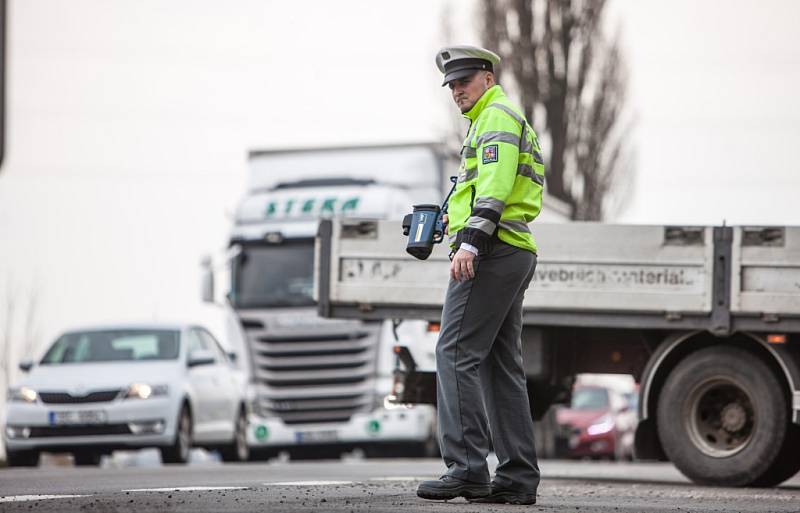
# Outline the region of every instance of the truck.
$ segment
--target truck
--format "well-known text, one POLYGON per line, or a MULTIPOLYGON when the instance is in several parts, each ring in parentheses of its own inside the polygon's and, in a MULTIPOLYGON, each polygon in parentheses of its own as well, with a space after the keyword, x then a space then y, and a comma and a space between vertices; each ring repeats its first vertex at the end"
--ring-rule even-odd
MULTIPOLYGON (((772 486, 800 471, 800 226, 687 226, 621 225, 579 222, 562 224, 533 223, 532 228, 540 249, 538 267, 524 301, 522 349, 533 418, 541 418, 552 404, 566 401, 575 376, 582 373, 631 374, 639 384, 638 419, 634 440, 637 458, 670 461, 695 483, 730 486, 772 486)), ((438 323, 448 278, 448 248, 439 245, 426 262, 404 255, 405 240, 398 222, 344 219, 321 222, 317 236, 316 291, 321 316, 353 320, 414 319, 438 323)), ((398 403, 435 404, 435 369, 417 358, 418 347, 398 346, 394 394, 398 403)))
POLYGON ((241 328, 244 349, 240 363, 247 370, 247 442, 253 459, 268 458, 287 451, 292 458, 331 457, 356 448, 369 455, 433 455, 438 449, 435 437, 435 411, 431 405, 403 405, 387 401, 393 382, 394 358, 393 347, 399 340, 410 346, 436 336, 423 321, 396 326, 387 320, 336 320, 319 317, 313 296, 314 242, 319 219, 367 218, 377 220, 401 220, 415 201, 439 202, 446 186, 444 174, 452 155, 439 143, 416 143, 363 146, 251 151, 248 158, 249 172, 247 191, 237 208, 227 248, 219 258, 207 260, 203 280, 203 300, 223 305, 236 320, 229 325, 241 328))

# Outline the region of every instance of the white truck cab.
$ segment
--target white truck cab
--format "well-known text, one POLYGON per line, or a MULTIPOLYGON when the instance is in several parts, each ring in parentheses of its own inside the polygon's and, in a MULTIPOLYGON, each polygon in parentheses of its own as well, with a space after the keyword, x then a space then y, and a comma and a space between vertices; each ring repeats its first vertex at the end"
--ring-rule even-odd
POLYGON ((400 406, 389 402, 396 358, 394 345, 434 347, 437 333, 428 332, 426 321, 405 322, 398 326, 389 321, 336 320, 320 318, 314 297, 314 247, 320 218, 399 220, 417 203, 441 203, 446 185, 443 148, 432 144, 401 145, 252 152, 249 158, 251 172, 247 193, 239 204, 226 257, 229 281, 224 288, 225 298, 245 332, 249 375, 247 440, 254 456, 270 456, 284 450, 297 457, 326 455, 357 448, 380 454, 396 451, 406 455, 435 453, 435 409, 429 405, 400 406))

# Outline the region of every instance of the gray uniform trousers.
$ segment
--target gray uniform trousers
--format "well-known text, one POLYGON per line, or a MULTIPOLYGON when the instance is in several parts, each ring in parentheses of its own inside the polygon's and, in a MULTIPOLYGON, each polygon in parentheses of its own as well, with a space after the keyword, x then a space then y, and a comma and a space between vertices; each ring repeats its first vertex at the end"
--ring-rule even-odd
POLYGON ((526 493, 536 493, 540 477, 534 445, 533 427, 521 353, 522 305, 523 297, 533 275, 536 264, 536 254, 497 241, 489 254, 475 258, 475 279, 460 282, 450 279, 444 306, 440 334, 436 347, 438 429, 440 448, 449 475, 465 480, 483 483, 490 481, 486 458, 489 452, 488 432, 499 461, 494 482, 499 486, 526 493))

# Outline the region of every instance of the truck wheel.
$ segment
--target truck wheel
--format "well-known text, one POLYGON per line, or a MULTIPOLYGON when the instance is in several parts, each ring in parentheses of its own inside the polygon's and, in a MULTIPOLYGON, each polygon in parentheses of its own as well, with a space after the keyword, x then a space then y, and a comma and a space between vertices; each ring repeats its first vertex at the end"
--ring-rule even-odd
POLYGON ((262 461, 260 462, 268 461, 275 458, 279 457, 279 452, 273 449, 249 449, 249 461, 262 461))
POLYGON ((422 445, 422 457, 429 458, 441 458, 441 453, 435 430, 429 437, 422 445))
POLYGON ((37 467, 40 459, 40 453, 35 450, 25 450, 23 451, 7 451, 6 458, 7 465, 10 467, 37 467))
POLYGON ((220 452, 223 461, 230 462, 240 462, 249 460, 249 449, 247 443, 247 437, 246 433, 247 427, 247 419, 244 409, 240 409, 235 422, 235 430, 233 442, 227 446, 223 447, 220 452))
POLYGON ((769 367, 749 352, 736 347, 714 346, 693 353, 675 367, 664 384, 659 400, 657 412, 658 432, 666 455, 687 477, 700 484, 735 486, 751 485, 768 472, 778 459, 788 429, 787 408, 782 389, 769 367))
POLYGON ((74 466, 98 466, 100 463, 102 458, 102 454, 96 451, 87 450, 73 451, 74 466))
POLYGON ((431 434, 424 442, 416 442, 405 444, 401 444, 394 449, 388 457, 424 458, 438 458, 441 456, 439 446, 435 434, 431 434))
POLYGON ((160 448, 162 463, 177 463, 184 464, 188 462, 192 444, 192 424, 191 415, 188 406, 184 405, 178 417, 174 443, 170 446, 160 448))
POLYGON ((797 474, 800 470, 800 434, 800 426, 794 424, 790 424, 789 431, 776 461, 766 474, 757 479, 752 486, 772 487, 777 485, 797 474))

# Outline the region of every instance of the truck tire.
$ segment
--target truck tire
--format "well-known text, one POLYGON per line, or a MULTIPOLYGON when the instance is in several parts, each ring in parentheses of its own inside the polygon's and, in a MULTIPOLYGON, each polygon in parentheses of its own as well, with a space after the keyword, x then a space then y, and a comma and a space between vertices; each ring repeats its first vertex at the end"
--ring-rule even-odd
POLYGON ((422 457, 429 458, 441 458, 441 453, 437 437, 435 431, 434 431, 428 439, 422 444, 421 451, 422 457))
POLYGON ((405 444, 401 444, 397 449, 396 454, 391 454, 395 457, 418 458, 439 458, 441 455, 437 439, 435 434, 431 434, 424 442, 416 442, 405 444))
POLYGON ((184 464, 188 463, 192 444, 192 423, 191 414, 187 405, 185 403, 178 416, 174 442, 171 446, 160 448, 162 463, 175 463, 184 464))
POLYGON ((279 452, 273 449, 265 449, 261 448, 257 449, 251 448, 249 450, 249 461, 264 462, 279 457, 279 452))
POLYGON ((793 424, 789 424, 789 431, 776 461, 766 474, 754 481, 753 486, 766 487, 770 487, 775 486, 792 477, 800 471, 800 426, 793 424))
POLYGON ((672 370, 660 394, 657 411, 658 431, 665 453, 678 469, 695 482, 701 484, 731 486, 746 486, 756 484, 778 461, 781 449, 788 434, 788 410, 780 384, 769 367, 751 353, 737 347, 713 346, 692 353, 672 370))
POLYGON ((228 462, 240 462, 249 461, 250 453, 247 443, 247 418, 244 408, 239 410, 235 423, 235 428, 234 439, 232 443, 222 448, 220 452, 223 461, 228 462))
POLYGON ((7 451, 6 458, 6 462, 9 467, 37 467, 39 463, 40 457, 39 451, 33 450, 25 450, 21 451, 7 451))

